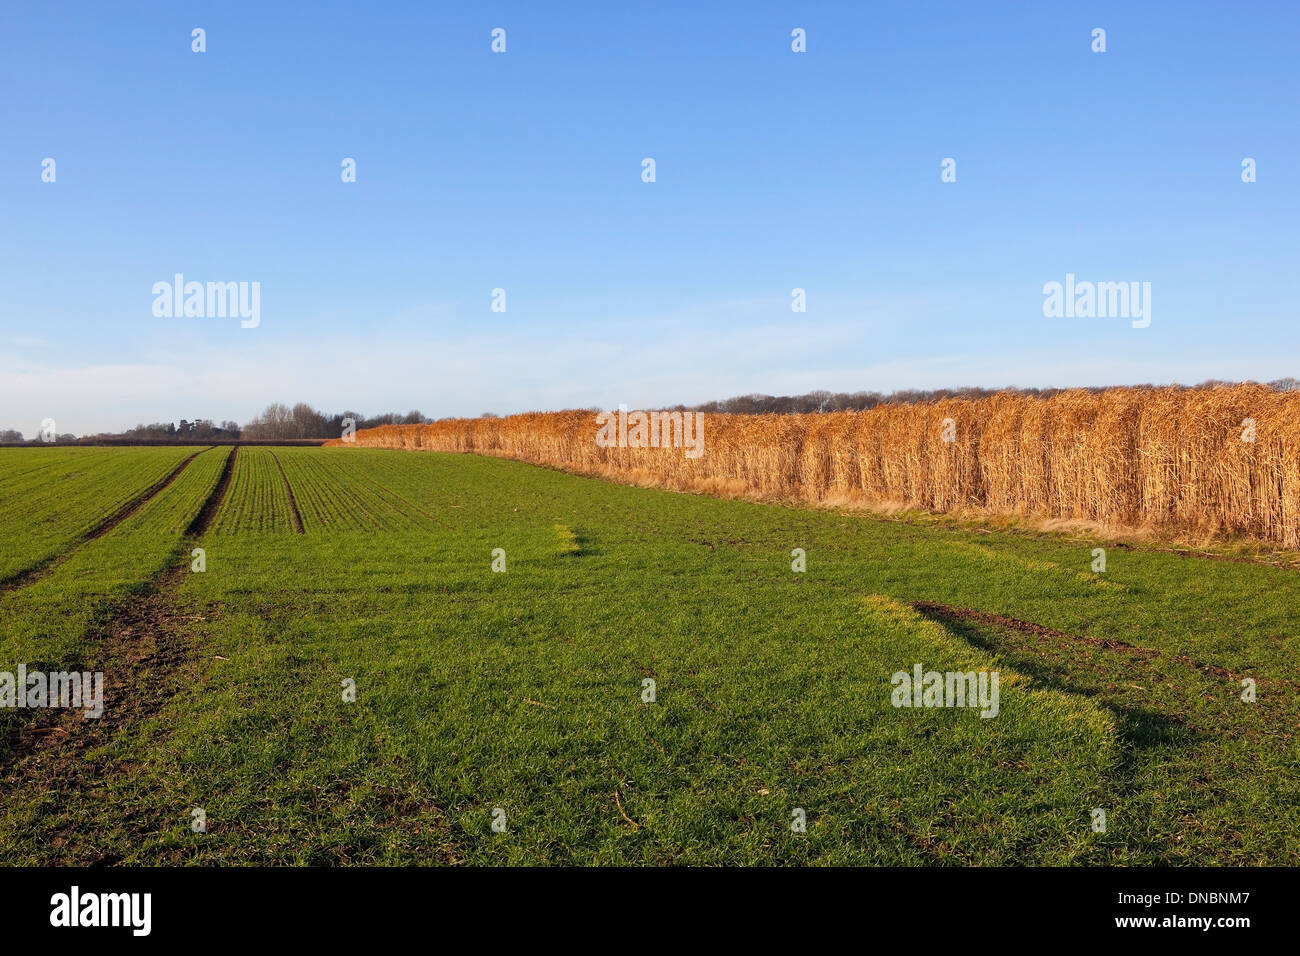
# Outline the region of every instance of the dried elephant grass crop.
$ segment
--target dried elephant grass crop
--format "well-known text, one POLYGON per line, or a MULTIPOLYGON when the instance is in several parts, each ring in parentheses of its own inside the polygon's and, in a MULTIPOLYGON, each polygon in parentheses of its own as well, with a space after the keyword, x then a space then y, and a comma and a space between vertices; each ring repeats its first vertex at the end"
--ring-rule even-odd
POLYGON ((945 399, 927 403, 884 405, 865 411, 794 415, 706 415, 703 456, 689 459, 680 448, 599 447, 594 412, 574 411, 441 421, 430 425, 385 426, 357 432, 355 446, 447 451, 495 455, 643 484, 817 502, 878 502, 943 511, 972 508, 1017 515, 1098 522, 1106 525, 1251 535, 1289 547, 1300 547, 1300 393, 1280 393, 1263 386, 1248 384, 1198 389, 1135 387, 1092 392, 1074 389, 1043 398, 1008 392, 974 400, 945 399))

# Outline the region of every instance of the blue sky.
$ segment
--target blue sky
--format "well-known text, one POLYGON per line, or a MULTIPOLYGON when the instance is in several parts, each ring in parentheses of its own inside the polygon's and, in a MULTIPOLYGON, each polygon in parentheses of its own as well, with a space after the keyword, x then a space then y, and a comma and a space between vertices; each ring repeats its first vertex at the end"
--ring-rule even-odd
POLYGON ((8 4, 0 23, 0 425, 33 434, 44 417, 75 433, 198 416, 244 420, 275 399, 369 412, 417 407, 434 416, 571 407, 692 403, 742 393, 960 386, 1113 384, 1300 375, 1296 278, 1300 273, 1300 9, 1293 4, 653 3, 381 4, 223 4, 8 4), (155 318, 151 287, 180 271, 188 280, 260 282, 261 326, 251 330, 228 318, 155 318), (1151 282, 1152 320, 1044 318, 1042 286, 1070 272, 1082 279, 1151 282), (340 182, 343 157, 357 160, 357 183, 340 182), (807 313, 790 311, 792 288, 807 290, 807 313), (1241 182, 1242 158, 1257 160, 1258 182, 1241 182), (191 52, 192 28, 206 29, 207 53, 191 52), (945 157, 957 160, 957 183, 939 181, 945 157), (506 29, 507 53, 490 52, 494 27, 506 29), (791 52, 793 28, 807 30, 807 53, 791 52), (507 312, 490 311, 492 289, 506 289, 507 312), (641 182, 642 158, 655 158, 657 182, 641 182), (1091 52, 1093 28, 1106 29, 1107 52, 1091 52), (43 158, 56 159, 56 182, 41 182, 43 158))

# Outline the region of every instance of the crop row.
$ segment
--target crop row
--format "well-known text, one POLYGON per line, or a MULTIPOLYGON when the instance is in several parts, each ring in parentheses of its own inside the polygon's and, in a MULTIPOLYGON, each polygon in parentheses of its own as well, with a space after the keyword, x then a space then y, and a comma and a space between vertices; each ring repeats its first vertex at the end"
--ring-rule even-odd
POLYGON ((109 448, 7 449, 0 452, 0 535, 6 543, 0 557, 0 579, 36 565, 66 550, 70 545, 164 477, 198 448, 109 448))
POLYGON ((231 483, 224 502, 211 529, 213 533, 230 534, 246 531, 293 533, 293 527, 289 498, 272 450, 264 447, 242 447, 236 459, 231 483))
MULTIPOLYGON (((158 494, 104 535, 74 547, 49 573, 28 586, 0 595, 0 670, 11 670, 19 662, 43 661, 53 664, 76 666, 87 652, 86 635, 113 602, 122 600, 175 562, 189 561, 188 551, 179 550, 186 529, 217 484, 229 449, 216 448, 201 452, 158 494)), ((153 449, 114 449, 128 457, 153 449)))
POLYGON ((415 484, 398 491, 392 487, 400 481, 409 482, 411 469, 392 470, 391 456, 381 455, 352 457, 321 452, 317 449, 284 449, 278 454, 293 489, 306 531, 333 530, 394 530, 435 526, 440 522, 430 507, 420 502, 422 492, 427 495, 428 487, 415 484))

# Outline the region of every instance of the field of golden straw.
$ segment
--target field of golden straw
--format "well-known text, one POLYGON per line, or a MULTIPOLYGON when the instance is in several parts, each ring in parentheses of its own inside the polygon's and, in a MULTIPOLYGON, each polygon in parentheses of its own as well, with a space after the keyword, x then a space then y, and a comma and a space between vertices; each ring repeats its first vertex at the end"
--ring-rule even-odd
POLYGON ((450 419, 427 425, 385 426, 356 432, 355 446, 494 455, 639 484, 777 500, 917 507, 934 511, 974 511, 1093 522, 1109 527, 1249 535, 1287 547, 1300 547, 1300 392, 1282 393, 1255 384, 1198 389, 1122 387, 1095 393, 1076 389, 1041 399, 1008 391, 977 400, 950 399, 918 404, 887 404, 866 411, 780 415, 703 415, 704 454, 692 460, 679 448, 600 447, 595 413, 588 410, 522 414, 500 418, 450 419))

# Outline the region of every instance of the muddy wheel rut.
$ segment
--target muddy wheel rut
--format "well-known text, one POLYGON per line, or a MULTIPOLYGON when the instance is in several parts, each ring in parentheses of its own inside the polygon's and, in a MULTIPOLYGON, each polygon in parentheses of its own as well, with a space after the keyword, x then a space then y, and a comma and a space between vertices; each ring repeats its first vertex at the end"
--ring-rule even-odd
MULTIPOLYGON (((1032 634, 1060 641, 1078 642, 1150 659, 1165 657, 1187 667, 1194 668, 1209 676, 1240 683, 1243 676, 1221 666, 1198 661, 1181 654, 1163 654, 1157 649, 1140 647, 1115 640, 1077 635, 993 612, 926 601, 917 601, 910 605, 920 613, 945 619, 978 623, 1032 634)), ((1290 681, 1260 681, 1260 683, 1273 683, 1300 686, 1290 681)))
POLYGON ((80 709, 40 710, 34 720, 10 734, 9 747, 0 762, 0 804, 23 803, 43 817, 44 845, 52 863, 109 864, 117 861, 104 853, 96 836, 106 827, 144 838, 185 817, 184 797, 160 795, 147 812, 118 813, 121 787, 137 773, 133 754, 145 753, 171 735, 168 727, 147 728, 147 722, 161 714, 172 700, 202 676, 201 636, 195 626, 208 618, 185 607, 178 593, 189 568, 186 559, 193 544, 211 523, 228 492, 237 446, 228 457, 221 476, 175 549, 167 570, 146 584, 142 590, 114 604, 86 637, 90 661, 80 669, 104 672, 103 716, 87 720, 80 709), (117 741, 127 741, 131 746, 113 747, 117 741))
POLYGON ((271 451, 272 457, 283 481, 290 509, 292 523, 297 534, 304 533, 302 521, 291 484, 277 456, 271 451))
POLYGON ((107 534, 142 508, 151 500, 173 483, 198 455, 211 450, 211 446, 192 454, 179 463, 172 471, 126 503, 112 514, 98 522, 89 530, 75 540, 62 552, 47 559, 0 582, 0 593, 25 587, 44 577, 84 545, 107 534))
POLYGON ((236 445, 232 449, 225 462, 217 484, 200 510, 185 531, 186 537, 197 537, 205 533, 211 524, 224 500, 233 475, 235 463, 240 446, 236 445))

